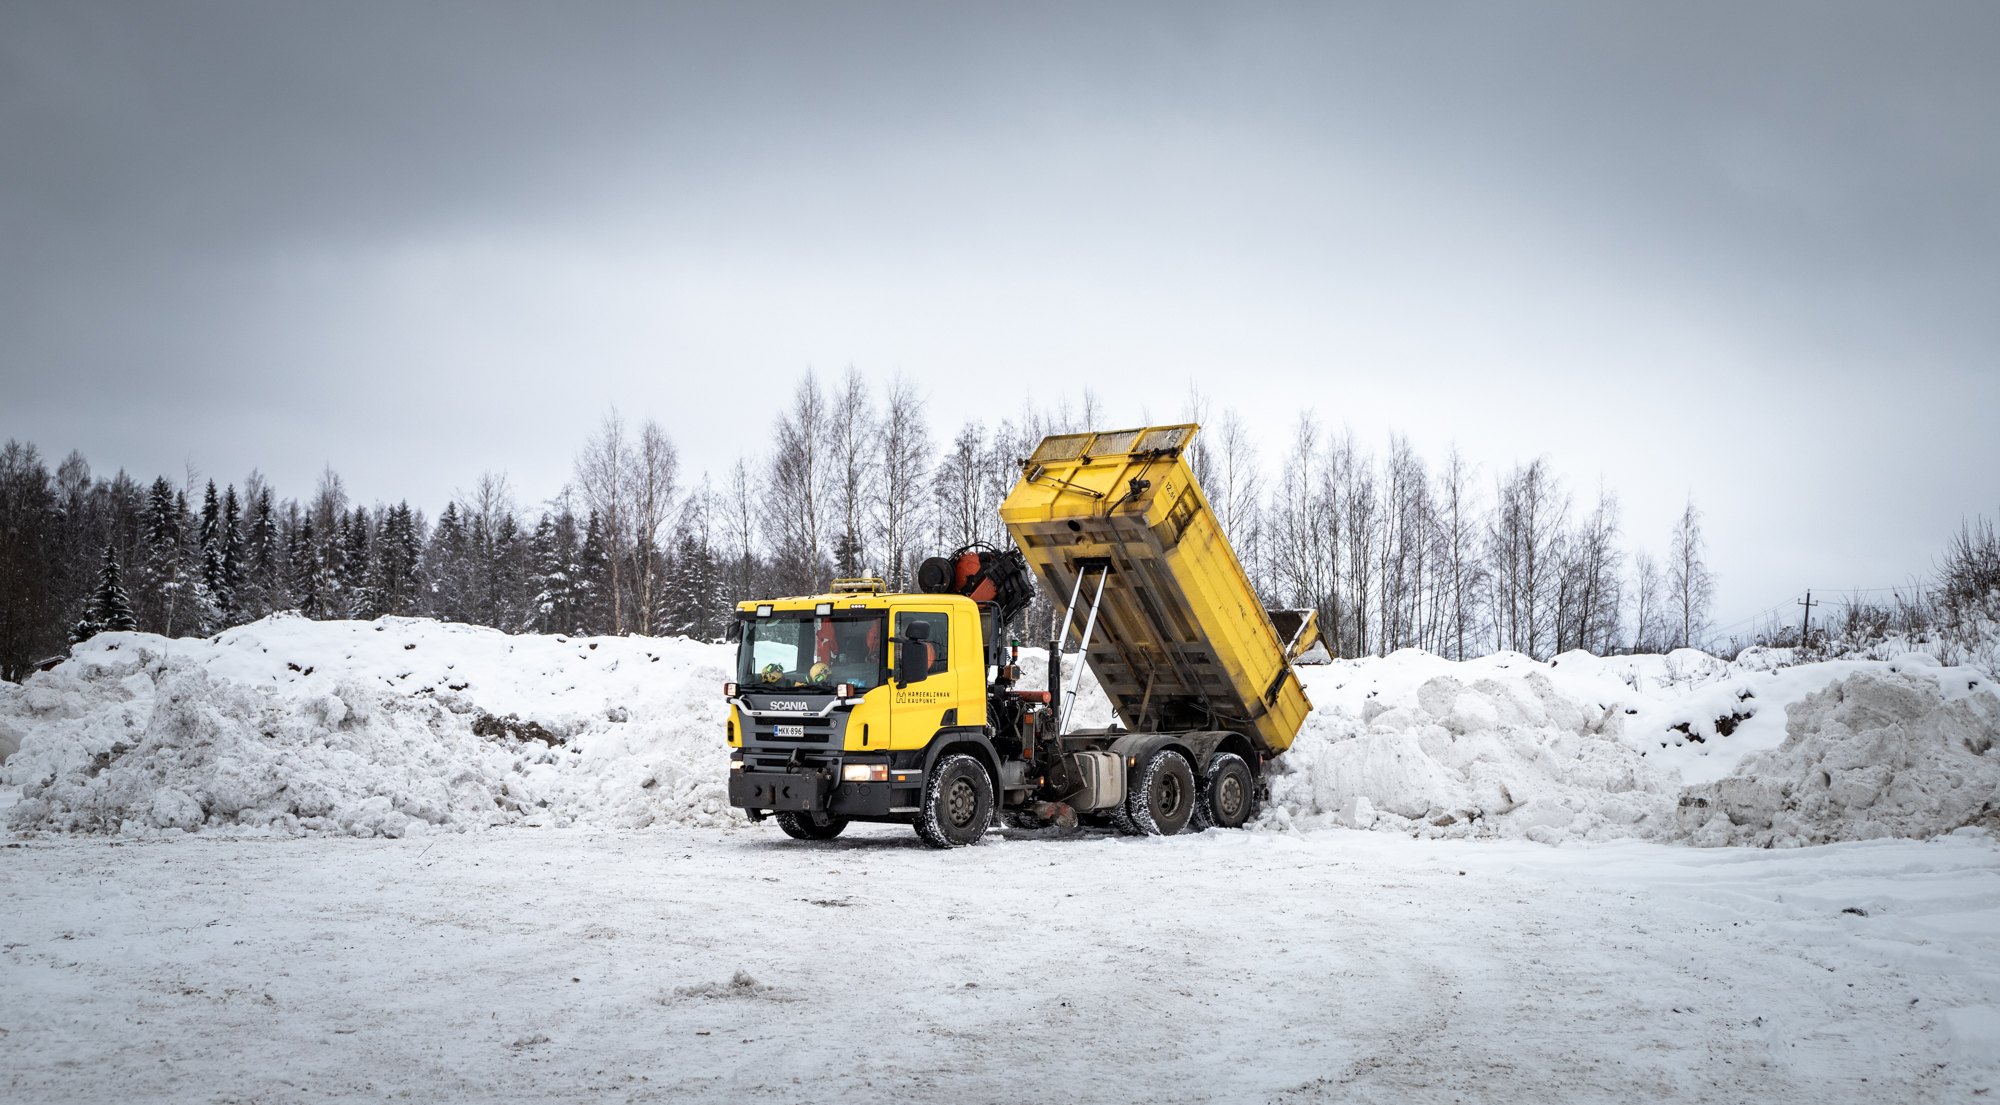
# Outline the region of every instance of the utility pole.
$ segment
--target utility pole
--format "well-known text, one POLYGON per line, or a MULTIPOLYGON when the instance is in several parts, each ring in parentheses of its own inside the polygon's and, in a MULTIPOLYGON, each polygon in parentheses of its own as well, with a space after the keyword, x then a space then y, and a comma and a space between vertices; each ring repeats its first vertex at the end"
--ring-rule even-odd
POLYGON ((1805 608, 1802 622, 1801 647, 1810 647, 1810 613, 1814 605, 1809 588, 1804 598, 1798 603, 1805 608))

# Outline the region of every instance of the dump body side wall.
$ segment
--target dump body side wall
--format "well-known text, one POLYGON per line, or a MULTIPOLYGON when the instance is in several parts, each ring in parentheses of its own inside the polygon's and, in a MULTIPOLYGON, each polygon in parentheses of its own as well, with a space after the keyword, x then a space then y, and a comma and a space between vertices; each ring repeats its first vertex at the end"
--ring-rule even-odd
POLYGON ((1279 636, 1182 455, 1195 427, 1180 426, 1045 439, 1001 509, 1002 520, 1057 604, 1065 603, 1082 574, 1075 632, 1079 632, 1104 565, 1102 607, 1087 655, 1092 672, 1129 730, 1201 729, 1242 731, 1271 753, 1289 748, 1310 708, 1279 636))

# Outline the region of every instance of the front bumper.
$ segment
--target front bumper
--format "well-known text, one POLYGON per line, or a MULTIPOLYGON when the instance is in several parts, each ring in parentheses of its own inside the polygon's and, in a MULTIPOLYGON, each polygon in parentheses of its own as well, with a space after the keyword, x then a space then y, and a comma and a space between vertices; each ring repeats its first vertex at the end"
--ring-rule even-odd
POLYGON ((730 805, 747 810, 777 812, 815 812, 847 817, 883 817, 912 812, 918 804, 924 779, 920 768, 893 769, 887 782, 839 782, 837 767, 802 767, 797 770, 759 770, 747 768, 731 772, 728 787, 730 805))
POLYGON ((728 789, 730 805, 742 808, 769 810, 775 812, 826 812, 830 782, 824 772, 731 772, 728 789))

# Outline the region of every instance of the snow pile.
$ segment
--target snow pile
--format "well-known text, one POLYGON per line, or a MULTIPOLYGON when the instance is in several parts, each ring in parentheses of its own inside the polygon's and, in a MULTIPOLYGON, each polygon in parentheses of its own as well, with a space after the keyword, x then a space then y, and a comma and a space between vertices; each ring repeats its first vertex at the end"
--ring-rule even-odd
POLYGON ((21 747, 0 769, 0 780, 23 788, 8 816, 14 827, 136 833, 192 828, 398 836, 435 826, 461 828, 507 824, 718 825, 736 819, 726 802, 721 686, 728 655, 708 645, 636 638, 511 637, 491 630, 410 619, 319 623, 276 617, 206 640, 172 640, 136 633, 103 634, 79 648, 71 660, 0 699, 0 733, 21 747))
POLYGON ((1507 836, 1549 842, 1648 835, 1671 823, 1677 779, 1619 738, 1625 718, 1617 706, 1560 688, 1545 666, 1513 653, 1457 664, 1412 649, 1379 660, 1345 661, 1306 675, 1306 687, 1316 709, 1271 781, 1272 802, 1264 821, 1275 828, 1328 825, 1408 831, 1431 836, 1507 836))
POLYGON ((1265 824, 1280 828, 1335 824, 1439 836, 1519 837, 1546 842, 1633 836, 1698 843, 1795 843, 1944 833, 2000 806, 2000 699, 1981 672, 1910 653, 1888 661, 1853 659, 1787 666, 1760 652, 1728 662, 1688 649, 1660 656, 1602 658, 1571 652, 1546 663, 1508 652, 1457 664, 1414 649, 1386 657, 1338 662, 1303 674, 1316 710, 1273 776, 1265 824))
MULTIPOLYGON (((729 647, 680 640, 536 637, 414 619, 324 623, 279 616, 200 641, 104 633, 52 671, 0 688, 0 749, 20 748, 0 766, 0 814, 17 828, 139 833, 180 830, 381 835, 502 825, 721 826, 741 819, 726 803, 723 683, 729 676, 729 647)), ((1496 836, 1548 842, 1633 837, 1694 842, 1787 844, 1893 835, 1924 837, 1990 818, 2000 802, 2000 697, 1982 673, 1918 655, 1791 664, 1777 653, 1751 652, 1729 663, 1695 651, 1609 659, 1571 652, 1544 663, 1510 652, 1458 663, 1406 649, 1383 658, 1341 661, 1300 669, 1315 709, 1290 752, 1275 763, 1262 828, 1360 827, 1433 836, 1496 836)), ((1085 678, 1071 723, 1082 728, 1112 723, 1112 710, 1092 678, 1085 678)), ((1046 657, 1023 649, 1027 687, 1039 687, 1046 657)))
POLYGON ((1976 680, 1939 680, 1940 669, 1911 665, 1911 656, 1885 670, 1850 675, 1804 697, 1788 709, 1785 740, 1777 749, 1755 755, 1724 779, 1688 788, 1680 801, 1680 826, 1684 837, 1696 844, 1796 845, 1882 837, 1930 837, 1970 824, 2000 825, 2000 696, 1980 689, 1976 680))

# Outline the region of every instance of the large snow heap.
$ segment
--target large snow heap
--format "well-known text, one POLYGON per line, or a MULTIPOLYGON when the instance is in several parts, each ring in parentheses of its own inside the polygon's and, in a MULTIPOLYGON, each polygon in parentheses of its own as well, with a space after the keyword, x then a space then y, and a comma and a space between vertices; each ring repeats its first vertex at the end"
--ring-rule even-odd
POLYGON ((434 826, 719 824, 727 821, 720 685, 728 676, 726 652, 684 640, 511 636, 489 629, 417 619, 317 622, 281 615, 228 631, 212 639, 168 639, 142 633, 105 633, 79 646, 70 660, 17 686, 0 684, 0 740, 20 746, 0 770, 0 782, 23 787, 9 818, 15 827, 131 833, 192 828, 396 836, 434 826))
POLYGON ((1794 845, 1889 836, 1927 837, 2000 817, 2000 694, 1977 669, 1941 666, 1927 655, 1786 664, 1787 656, 1754 650, 1729 663, 1695 650, 1607 659, 1572 651, 1544 664, 1512 652, 1456 663, 1413 649, 1383 658, 1339 661, 1307 675, 1315 712, 1274 778, 1268 822, 1280 827, 1332 824, 1410 831, 1421 835, 1522 837, 1549 842, 1634 836, 1708 844, 1794 845))
MULTIPOLYGON (((141 834, 175 830, 382 835, 503 825, 720 826, 741 821, 725 802, 722 682, 730 676, 728 648, 676 639, 535 637, 418 619, 320 623, 280 615, 203 640, 107 632, 78 647, 72 659, 17 686, 0 683, 0 757, 0 784, 20 788, 8 816, 13 827, 141 834)), ((1316 710, 1272 777, 1272 800, 1257 827, 1278 830, 1338 825, 1438 836, 1505 836, 1547 841, 1640 837, 1708 844, 1790 845, 1884 836, 1928 836, 2000 819, 2000 695, 1977 670, 1945 667, 1924 656, 1793 664, 1786 655, 1755 651, 1728 663, 1696 651, 1607 659, 1573 652, 1544 663, 1510 652, 1460 663, 1411 650, 1301 669, 1316 710)), ((1109 722, 1110 708, 1088 679, 1078 722, 1109 722)))

